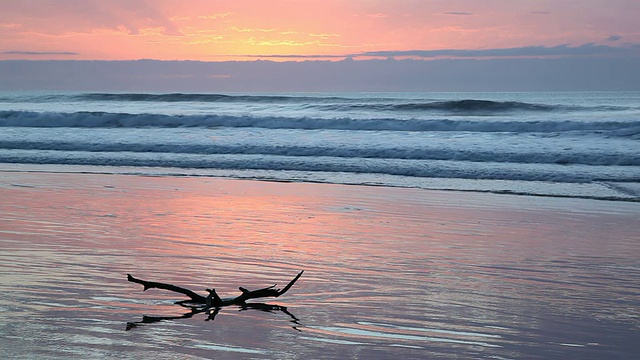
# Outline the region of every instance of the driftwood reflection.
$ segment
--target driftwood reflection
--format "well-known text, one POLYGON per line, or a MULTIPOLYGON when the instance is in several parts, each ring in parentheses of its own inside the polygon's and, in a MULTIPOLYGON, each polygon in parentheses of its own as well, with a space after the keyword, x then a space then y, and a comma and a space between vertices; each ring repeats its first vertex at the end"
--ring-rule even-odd
MULTIPOLYGON (((189 308, 191 310, 179 316, 150 316, 144 315, 141 321, 131 322, 127 322, 126 331, 128 331, 143 325, 155 323, 163 321, 172 320, 185 319, 193 317, 195 315, 204 313, 206 316, 205 321, 213 321, 222 308, 218 307, 211 307, 191 306, 180 304, 181 306, 189 308)), ((300 320, 284 306, 262 303, 247 303, 238 305, 239 309, 238 311, 255 310, 272 313, 276 313, 280 312, 286 314, 291 318, 290 322, 293 329, 299 331, 300 320)))

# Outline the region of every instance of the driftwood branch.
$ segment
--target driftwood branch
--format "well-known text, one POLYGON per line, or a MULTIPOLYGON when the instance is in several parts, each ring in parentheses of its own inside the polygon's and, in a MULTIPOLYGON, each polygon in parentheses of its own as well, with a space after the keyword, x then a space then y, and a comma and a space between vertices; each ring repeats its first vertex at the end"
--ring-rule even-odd
POLYGON ((279 297, 288 291, 300 277, 304 271, 302 271, 281 290, 274 285, 261 289, 251 291, 242 287, 238 287, 242 294, 236 297, 226 298, 220 298, 214 289, 205 289, 209 293, 206 297, 185 288, 165 283, 148 281, 139 279, 127 274, 128 281, 140 284, 144 287, 143 291, 154 288, 172 291, 186 295, 191 300, 182 300, 175 303, 185 306, 203 305, 209 308, 217 308, 230 305, 244 305, 247 300, 252 299, 268 297, 279 297))
POLYGON ((194 303, 206 303, 206 298, 188 289, 169 284, 157 282, 152 282, 139 279, 135 278, 131 275, 127 273, 128 281, 141 284, 144 286, 143 291, 153 288, 162 289, 176 292, 181 293, 191 298, 194 303))

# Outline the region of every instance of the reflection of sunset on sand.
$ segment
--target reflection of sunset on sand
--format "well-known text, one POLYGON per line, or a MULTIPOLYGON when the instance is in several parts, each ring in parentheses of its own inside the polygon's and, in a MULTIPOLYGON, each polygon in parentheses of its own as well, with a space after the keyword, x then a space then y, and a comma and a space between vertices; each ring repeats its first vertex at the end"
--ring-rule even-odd
POLYGON ((27 353, 58 357, 75 351, 93 355, 103 351, 143 355, 175 354, 168 345, 158 349, 143 344, 167 344, 177 337, 186 339, 180 350, 189 354, 230 355, 247 352, 272 357, 292 355, 341 357, 356 353, 382 358, 394 355, 408 358, 437 357, 452 353, 467 357, 486 356, 542 358, 599 358, 615 350, 621 354, 635 353, 637 346, 638 310, 634 304, 638 291, 636 220, 640 211, 635 203, 545 198, 355 186, 260 182, 198 178, 3 172, 1 186, 2 286, 0 322, 14 334, 0 345, 2 354, 27 353), (126 273, 188 288, 206 295, 205 288, 215 288, 221 297, 238 295, 237 285, 256 290, 280 281, 280 289, 302 268, 306 273, 284 296, 246 308, 230 307, 211 314, 190 313, 172 302, 185 299, 179 294, 153 289, 142 292, 126 280, 126 273), (133 343, 123 335, 127 322, 140 339, 133 343))

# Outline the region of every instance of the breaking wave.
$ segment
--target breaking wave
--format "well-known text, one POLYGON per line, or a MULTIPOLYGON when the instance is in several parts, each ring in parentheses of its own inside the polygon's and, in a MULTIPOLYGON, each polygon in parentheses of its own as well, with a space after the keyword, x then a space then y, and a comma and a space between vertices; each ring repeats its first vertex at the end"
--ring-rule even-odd
POLYGON ((425 160, 459 161, 492 163, 583 165, 598 166, 640 166, 640 158, 634 152, 624 151, 604 154, 587 151, 581 152, 570 152, 555 150, 516 152, 507 152, 491 150, 460 151, 456 149, 433 147, 426 148, 376 147, 347 147, 288 145, 239 145, 164 143, 139 143, 64 141, 46 140, 48 141, 0 141, 0 149, 100 153, 117 153, 174 154, 205 155, 256 155, 301 157, 327 157, 351 159, 355 158, 368 159, 425 160))
POLYGON ((603 133, 612 136, 637 137, 640 133, 640 121, 595 121, 589 122, 565 120, 535 121, 499 121, 432 119, 427 120, 419 119, 402 120, 390 118, 376 119, 365 119, 341 118, 329 119, 302 117, 248 116, 206 115, 187 115, 139 114, 100 112, 79 112, 71 113, 14 111, 0 111, 0 127, 46 127, 95 128, 125 128, 148 127, 170 128, 187 127, 220 127, 243 128, 249 127, 271 129, 334 130, 369 131, 435 131, 542 133, 580 132, 603 133))
POLYGON ((424 178, 447 178, 537 181, 549 181, 571 183, 583 183, 595 181, 637 182, 639 178, 625 167, 609 167, 604 172, 598 167, 582 165, 575 165, 571 167, 557 166, 549 164, 526 164, 522 165, 492 162, 488 163, 459 162, 455 161, 431 161, 427 163, 423 161, 389 159, 314 157, 301 157, 250 155, 217 155, 183 154, 179 155, 168 153, 105 153, 42 151, 35 152, 14 150, 10 152, 0 151, 0 163, 49 164, 133 167, 153 167, 195 169, 293 171, 363 174, 378 174, 424 178))

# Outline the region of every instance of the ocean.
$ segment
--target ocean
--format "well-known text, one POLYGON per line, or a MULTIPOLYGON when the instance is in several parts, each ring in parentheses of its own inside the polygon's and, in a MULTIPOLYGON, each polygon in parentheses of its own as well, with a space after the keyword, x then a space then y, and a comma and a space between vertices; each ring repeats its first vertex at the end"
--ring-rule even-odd
POLYGON ((19 169, 26 165, 39 171, 219 177, 295 182, 315 182, 517 194, 632 201, 640 201, 640 92, 609 92, 415 93, 229 93, 122 93, 0 92, 0 163, 3 169, 19 169))
POLYGON ((17 92, 0 94, 0 359, 391 359, 630 359, 640 353, 640 146, 640 93, 387 93, 193 94, 17 92), (227 306, 209 314, 193 312, 173 303, 186 298, 181 294, 143 287, 127 280, 127 274, 149 281, 170 283, 202 294, 214 287, 221 297, 238 296, 240 286, 253 290, 276 284, 281 288, 303 269, 305 273, 283 297, 252 300, 247 306, 227 306))

